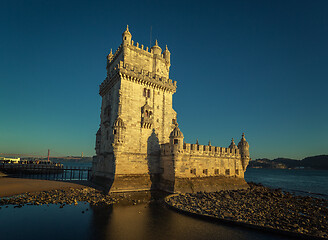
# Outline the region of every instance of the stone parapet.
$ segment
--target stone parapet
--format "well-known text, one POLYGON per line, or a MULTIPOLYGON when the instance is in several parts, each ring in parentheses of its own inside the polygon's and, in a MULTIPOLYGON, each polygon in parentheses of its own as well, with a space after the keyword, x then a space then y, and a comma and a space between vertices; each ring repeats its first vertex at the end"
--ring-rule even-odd
MULTIPOLYGON (((190 154, 199 156, 203 156, 224 157, 233 157, 240 158, 241 156, 239 150, 240 149, 233 149, 229 148, 212 146, 195 144, 185 143, 184 142, 183 149, 176 150, 178 154, 190 154)), ((173 149, 172 149, 170 144, 166 143, 168 144, 161 144, 161 154, 164 155, 168 155, 172 154, 173 149)))

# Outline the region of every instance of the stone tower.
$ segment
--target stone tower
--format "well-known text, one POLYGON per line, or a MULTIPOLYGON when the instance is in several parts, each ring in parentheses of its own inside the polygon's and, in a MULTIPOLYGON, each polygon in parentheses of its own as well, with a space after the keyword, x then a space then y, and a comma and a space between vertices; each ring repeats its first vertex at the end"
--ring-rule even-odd
POLYGON ((150 50, 132 40, 132 36, 127 27, 122 36, 122 43, 114 53, 110 52, 107 57, 107 76, 100 86, 99 93, 102 98, 100 127, 96 135, 96 155, 93 160, 92 177, 94 181, 111 185, 115 175, 114 185, 111 190, 115 190, 115 186, 119 184, 120 177, 131 178, 131 188, 150 188, 156 175, 160 174, 162 170, 160 162, 160 145, 170 142, 170 134, 175 127, 176 121, 176 113, 172 107, 172 96, 176 90, 176 82, 169 79, 170 61, 170 53, 167 46, 163 53, 156 40, 155 44, 150 50))
POLYGON ((167 46, 163 52, 156 39, 155 45, 150 48, 140 45, 132 40, 132 35, 127 28, 122 35, 122 42, 113 55, 112 49, 107 56, 107 76, 100 86, 99 93, 102 98, 100 127, 96 135, 96 156, 94 156, 91 176, 92 180, 106 187, 111 191, 137 191, 155 189, 159 189, 170 192, 181 192, 212 191, 245 188, 249 187, 243 178, 249 161, 249 147, 244 134, 236 147, 233 138, 229 147, 222 147, 212 146, 210 141, 207 145, 195 144, 185 143, 183 134, 178 126, 176 113, 172 107, 172 97, 176 90, 176 82, 169 79, 170 61, 170 53, 167 46))

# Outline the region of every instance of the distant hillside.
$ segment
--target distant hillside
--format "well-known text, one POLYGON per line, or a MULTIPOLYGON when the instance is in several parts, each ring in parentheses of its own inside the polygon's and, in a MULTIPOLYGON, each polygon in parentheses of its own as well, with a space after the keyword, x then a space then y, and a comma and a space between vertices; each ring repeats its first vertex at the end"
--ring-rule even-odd
POLYGON ((328 171, 328 155, 318 155, 320 156, 315 156, 304 158, 303 160, 299 160, 284 158, 279 158, 272 160, 264 158, 265 159, 258 159, 251 161, 250 160, 249 167, 252 168, 273 168, 286 169, 293 168, 291 169, 300 168, 322 169, 327 169, 328 171))
POLYGON ((305 168, 306 167, 317 169, 328 169, 328 155, 320 155, 318 156, 314 156, 305 158, 302 160, 302 164, 305 168))

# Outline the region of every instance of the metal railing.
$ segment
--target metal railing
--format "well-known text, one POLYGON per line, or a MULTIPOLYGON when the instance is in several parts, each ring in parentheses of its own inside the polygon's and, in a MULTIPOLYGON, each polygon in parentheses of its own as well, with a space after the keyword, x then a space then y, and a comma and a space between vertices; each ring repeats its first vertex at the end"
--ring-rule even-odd
POLYGON ((13 177, 17 177, 37 179, 54 180, 60 181, 77 180, 89 180, 91 171, 91 167, 65 167, 61 165, 53 165, 39 166, 35 164, 0 164, 0 171, 9 174, 13 177))

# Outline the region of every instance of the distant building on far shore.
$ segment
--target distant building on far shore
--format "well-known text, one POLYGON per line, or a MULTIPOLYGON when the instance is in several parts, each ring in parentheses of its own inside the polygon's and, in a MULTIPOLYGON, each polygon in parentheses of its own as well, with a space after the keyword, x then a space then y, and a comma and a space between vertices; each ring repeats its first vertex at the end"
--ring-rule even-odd
POLYGON ((18 163, 22 160, 19 158, 12 158, 0 157, 0 164, 3 163, 18 163))
POLYGON ((99 93, 102 98, 100 126, 96 135, 96 155, 93 159, 92 174, 92 180, 106 186, 112 191, 128 191, 158 189, 173 192, 214 191, 225 189, 235 189, 248 187, 243 176, 250 159, 249 154, 249 146, 243 133, 240 142, 236 145, 233 138, 229 147, 220 147, 212 146, 210 142, 206 145, 185 143, 183 134, 178 126, 177 114, 172 107, 172 96, 176 91, 177 83, 169 78, 170 63, 171 54, 167 46, 163 52, 156 39, 155 45, 149 48, 132 40, 132 36, 128 28, 122 35, 122 43, 114 53, 111 50, 107 57, 107 77, 100 85, 99 93))

